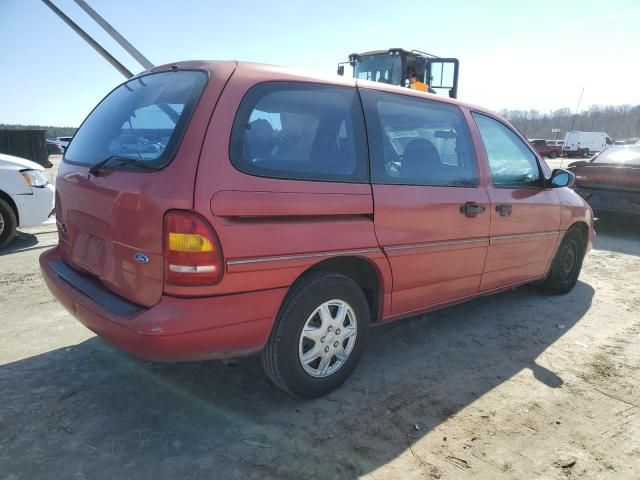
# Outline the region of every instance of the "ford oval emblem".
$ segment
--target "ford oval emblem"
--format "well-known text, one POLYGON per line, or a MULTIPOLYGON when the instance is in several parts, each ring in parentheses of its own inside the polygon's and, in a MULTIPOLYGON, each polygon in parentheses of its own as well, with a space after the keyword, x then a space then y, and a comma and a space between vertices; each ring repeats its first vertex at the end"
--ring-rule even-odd
POLYGON ((145 264, 149 263, 150 259, 146 254, 139 252, 135 254, 134 257, 137 263, 144 264, 145 264))

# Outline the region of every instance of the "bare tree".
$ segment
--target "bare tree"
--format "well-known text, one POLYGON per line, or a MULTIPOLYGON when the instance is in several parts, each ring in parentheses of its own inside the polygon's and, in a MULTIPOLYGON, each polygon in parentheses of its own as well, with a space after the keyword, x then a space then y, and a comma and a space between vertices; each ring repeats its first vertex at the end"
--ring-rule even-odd
POLYGON ((529 138, 563 138, 565 133, 571 129, 578 131, 605 131, 611 138, 616 139, 640 137, 640 105, 604 106, 594 105, 586 110, 574 115, 567 107, 547 113, 541 113, 536 110, 503 110, 499 112, 508 119, 522 132, 529 138), (552 133, 552 129, 561 129, 559 133, 552 133))

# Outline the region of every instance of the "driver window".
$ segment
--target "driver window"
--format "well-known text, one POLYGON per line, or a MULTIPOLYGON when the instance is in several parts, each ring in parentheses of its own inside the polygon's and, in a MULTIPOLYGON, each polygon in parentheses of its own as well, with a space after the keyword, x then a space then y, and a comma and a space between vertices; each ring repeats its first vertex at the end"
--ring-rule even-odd
POLYGON ((502 187, 519 188, 530 186, 536 186, 540 184, 540 174, 536 157, 520 138, 510 129, 498 121, 486 116, 473 112, 473 117, 478 127, 485 149, 490 167, 494 186, 502 187))

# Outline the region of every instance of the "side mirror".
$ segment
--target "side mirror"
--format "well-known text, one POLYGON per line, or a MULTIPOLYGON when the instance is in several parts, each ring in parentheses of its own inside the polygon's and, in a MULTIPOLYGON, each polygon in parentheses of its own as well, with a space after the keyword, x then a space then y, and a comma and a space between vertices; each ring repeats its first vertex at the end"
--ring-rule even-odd
POLYGON ((339 65, 338 64, 337 73, 339 76, 343 76, 344 74, 344 65, 339 65))
POLYGON ((575 180, 575 176, 572 172, 562 169, 554 169, 550 178, 547 182, 547 185, 553 188, 568 187, 573 186, 575 180))

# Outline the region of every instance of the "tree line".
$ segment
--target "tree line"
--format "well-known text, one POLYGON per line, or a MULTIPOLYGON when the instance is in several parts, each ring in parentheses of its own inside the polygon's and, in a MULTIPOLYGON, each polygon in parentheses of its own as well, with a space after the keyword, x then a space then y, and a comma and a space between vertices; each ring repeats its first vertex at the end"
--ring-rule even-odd
POLYGON ((7 130, 19 130, 23 129, 30 130, 46 130, 45 134, 45 138, 53 140, 58 137, 73 136, 78 128, 72 127, 64 127, 48 126, 32 125, 8 124, 0 123, 0 130, 4 129, 7 130))
POLYGON ((640 137, 640 105, 604 106, 595 105, 575 115, 570 109, 565 108, 546 113, 542 113, 536 110, 510 110, 506 109, 499 112, 521 131, 527 138, 562 139, 567 131, 600 131, 605 132, 613 139, 625 139, 640 137), (551 129, 560 129, 560 133, 553 133, 551 129))
MULTIPOLYGON (((640 137, 640 105, 604 106, 595 105, 575 115, 568 107, 550 112, 542 113, 536 110, 501 110, 500 114, 508 119, 528 138, 562 139, 567 131, 604 131, 613 139, 623 139, 640 137), (560 129, 559 133, 553 133, 551 129, 560 129)), ((0 124, 0 129, 44 129, 46 139, 52 139, 61 136, 72 136, 77 129, 72 127, 0 124)))

